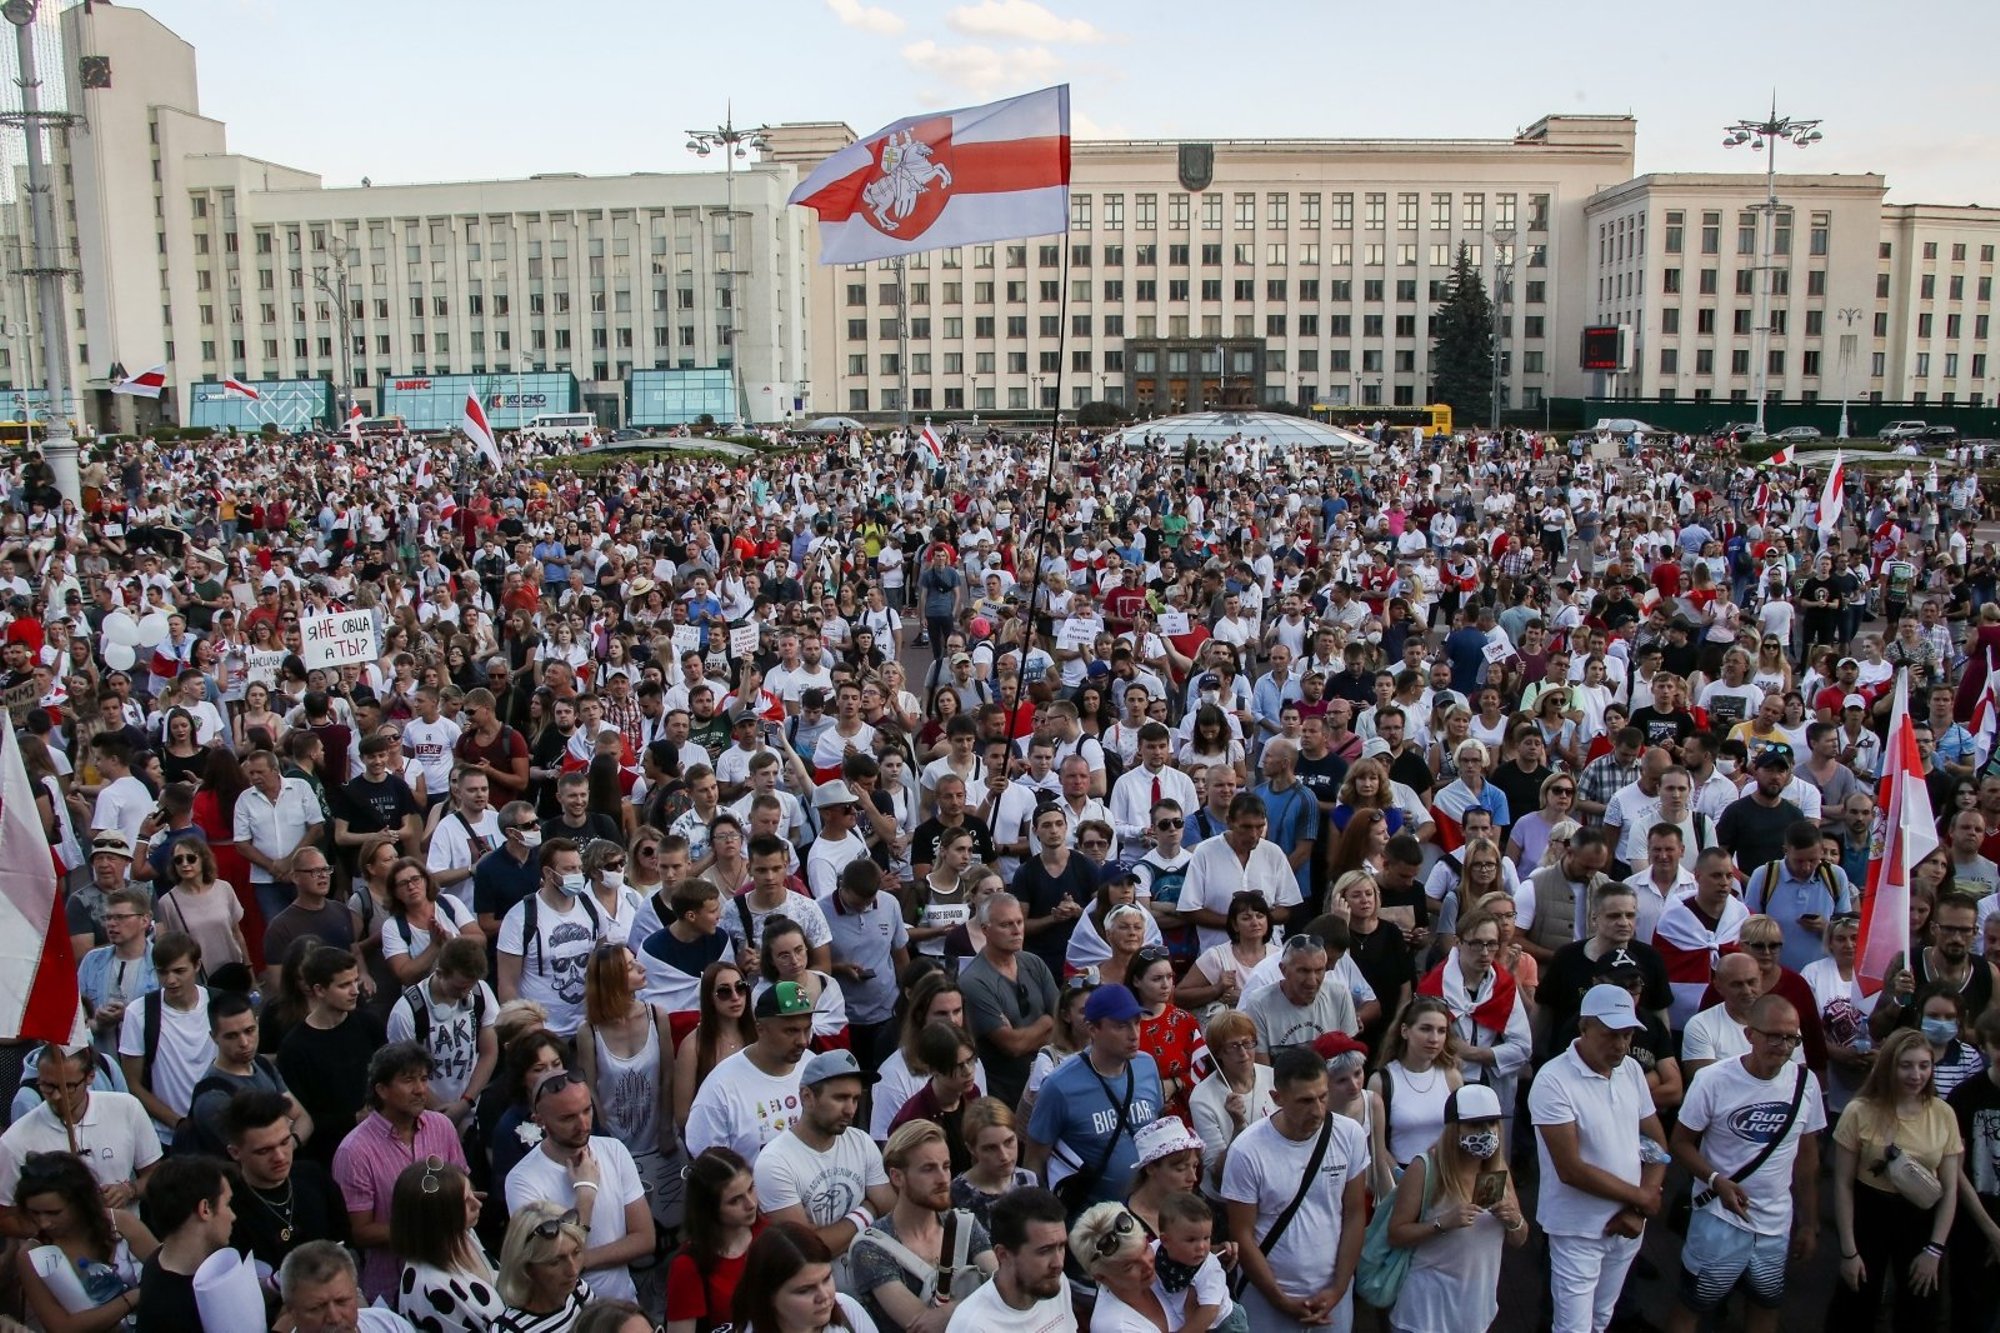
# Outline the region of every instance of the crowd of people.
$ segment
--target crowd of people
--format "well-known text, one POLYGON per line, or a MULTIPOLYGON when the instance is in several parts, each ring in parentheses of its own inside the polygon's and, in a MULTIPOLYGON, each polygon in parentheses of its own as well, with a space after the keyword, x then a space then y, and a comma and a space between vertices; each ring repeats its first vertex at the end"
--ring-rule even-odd
POLYGON ((57 871, 91 1042, 11 1048, 20 1075, 0 1147, 1 1300, 32 1328, 236 1333, 211 1294, 220 1270, 249 1263, 280 1330, 456 1333, 904 1333, 1382 1329, 1413 1333, 1804 1320, 1839 1329, 1991 1329, 1982 1280, 2000 1250, 1999 782, 1974 719, 2000 635, 2000 570, 1975 469, 1850 471, 1837 522, 1818 524, 1822 476, 1683 441, 1629 456, 1536 434, 1398 435, 1356 459, 1093 435, 950 431, 942 457, 899 437, 842 436, 731 461, 660 454, 579 461, 511 446, 497 472, 463 444, 312 436, 121 445, 89 461, 81 504, 62 499, 32 454, 13 463, 1 554, 5 698, 57 871), (1939 836, 1912 874, 1911 947, 1878 987, 1856 963, 1885 728, 1905 692, 1939 836), (1679 1234, 1670 1299, 1641 1300, 1644 1238, 1679 1234), (1800 1285, 1821 1243, 1839 1252, 1830 1291, 1800 1285))

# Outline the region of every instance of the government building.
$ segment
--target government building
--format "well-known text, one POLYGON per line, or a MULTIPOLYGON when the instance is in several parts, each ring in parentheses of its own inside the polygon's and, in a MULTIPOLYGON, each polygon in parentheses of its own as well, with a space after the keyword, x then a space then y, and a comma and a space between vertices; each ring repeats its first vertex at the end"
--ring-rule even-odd
POLYGON ((1558 399, 1614 398, 1749 404, 1760 378, 1773 399, 1980 406, 1996 401, 1990 320, 2000 209, 1888 203, 1885 177, 1782 173, 1768 269, 1762 243, 1763 174, 1634 173, 1638 126, 1630 116, 1550 115, 1507 137, 1436 140, 1270 139, 1076 141, 1067 235, 936 250, 895 265, 820 266, 812 214, 784 204, 799 179, 856 133, 841 121, 775 125, 733 171, 543 174, 515 180, 329 187, 313 172, 229 152, 226 126, 201 114, 195 50, 141 8, 103 3, 64 10, 44 80, 76 121, 52 136, 60 256, 37 260, 28 242, 23 168, 0 212, 0 250, 12 280, 0 285, 0 392, 39 408, 41 337, 17 273, 56 261, 71 269, 65 338, 77 418, 100 430, 134 430, 160 421, 245 427, 335 419, 349 404, 426 429, 455 425, 470 391, 502 430, 545 412, 592 411, 603 425, 976 413, 1027 418, 1105 400, 1140 415, 1278 403, 1356 409, 1422 406, 1430 397, 1432 321, 1458 254, 1470 256, 1495 298, 1499 407, 1531 413, 1558 399), (1592 325, 1624 331, 1618 367, 1584 371, 1578 349, 1592 325), (110 393, 114 376, 166 363, 168 390, 158 402, 110 393), (223 396, 224 376, 258 387, 260 401, 223 396))

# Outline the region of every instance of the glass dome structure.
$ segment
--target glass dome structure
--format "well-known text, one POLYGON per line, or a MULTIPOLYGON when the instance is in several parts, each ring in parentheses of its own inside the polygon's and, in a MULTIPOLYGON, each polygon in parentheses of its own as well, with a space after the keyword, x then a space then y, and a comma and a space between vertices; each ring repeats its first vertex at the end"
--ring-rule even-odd
POLYGON ((1250 411, 1219 411, 1174 415, 1130 424, 1115 433, 1122 442, 1138 443, 1149 436, 1164 438, 1169 449, 1178 449, 1191 438, 1199 446, 1220 446, 1231 441, 1271 451, 1323 450, 1343 455, 1368 454, 1380 448, 1367 437, 1312 419, 1277 413, 1250 411))

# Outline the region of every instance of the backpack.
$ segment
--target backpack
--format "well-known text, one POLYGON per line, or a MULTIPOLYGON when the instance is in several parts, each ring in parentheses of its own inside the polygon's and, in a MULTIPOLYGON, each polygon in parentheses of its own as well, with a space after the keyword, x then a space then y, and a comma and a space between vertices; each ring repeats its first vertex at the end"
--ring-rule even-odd
MULTIPOLYGON (((427 980, 408 987, 397 1002, 409 1004, 413 1022, 413 1039, 428 1048, 432 1019, 430 1006, 421 992, 427 980)), ((475 1043, 483 1026, 485 997, 484 986, 475 985, 470 994, 472 1010, 472 1027, 475 1043)))
MULTIPOLYGON (((189 1111, 176 1124, 170 1153, 180 1156, 198 1154, 227 1159, 226 1143, 194 1116, 194 1110, 206 1094, 217 1091, 232 1093, 240 1091, 239 1080, 231 1076, 216 1074, 207 1074, 195 1084, 189 1099, 189 1111)), ((283 1081, 271 1057, 260 1054, 253 1056, 253 1068, 273 1086, 284 1087, 283 1081)))
MULTIPOLYGON (((1763 903, 1759 910, 1767 910, 1777 877, 1782 872, 1783 864, 1781 859, 1768 863, 1763 869, 1762 891, 1763 903)), ((1841 898, 1833 867, 1823 862, 1817 869, 1816 875, 1824 884, 1831 900, 1837 907, 1841 898)), ((1746 907, 1748 885, 1746 880, 1746 907)))
MULTIPOLYGON (((526 942, 531 939, 540 958, 537 964, 538 973, 547 971, 545 950, 538 928, 540 893, 538 888, 523 899, 524 962, 526 942)), ((591 923, 593 936, 600 939, 604 936, 604 928, 600 912, 591 893, 587 891, 576 899, 582 904, 591 923)))
POLYGON ((945 1212, 942 1222, 943 1233, 939 1264, 935 1267, 926 1264, 902 1243, 879 1229, 871 1227, 858 1235, 853 1243, 871 1245, 892 1260, 920 1285, 916 1295, 925 1308, 932 1308, 941 1292, 954 1301, 962 1300, 984 1283, 986 1277, 971 1260, 969 1254, 974 1219, 968 1211, 954 1208, 945 1212))

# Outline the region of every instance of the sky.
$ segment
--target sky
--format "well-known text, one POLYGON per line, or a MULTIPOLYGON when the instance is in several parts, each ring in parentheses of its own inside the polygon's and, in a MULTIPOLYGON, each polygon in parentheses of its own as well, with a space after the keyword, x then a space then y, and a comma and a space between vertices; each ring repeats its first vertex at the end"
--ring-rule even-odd
POLYGON ((684 147, 686 129, 720 125, 732 102, 737 125, 837 119, 864 133, 914 111, 971 104, 1066 81, 1072 85, 1073 136, 1204 140, 1237 137, 1505 138, 1550 112, 1636 115, 1639 170, 1762 171, 1762 154, 1722 148, 1724 125, 1769 113, 1821 120, 1821 143, 1781 150, 1779 170, 1887 174, 1891 201, 2000 206, 2000 86, 1988 63, 2000 39, 2000 7, 1991 0, 1919 0, 1886 9, 1852 0, 1765 7, 1697 0, 1666 7, 1523 0, 1504 7, 1440 0, 1419 9, 1350 0, 1164 0, 731 0, 703 6, 680 0, 345 0, 331 7, 302 0, 147 0, 141 5, 197 48, 203 113, 227 122, 231 150, 320 173, 329 185, 516 177, 549 170, 603 174, 700 169, 684 147))

